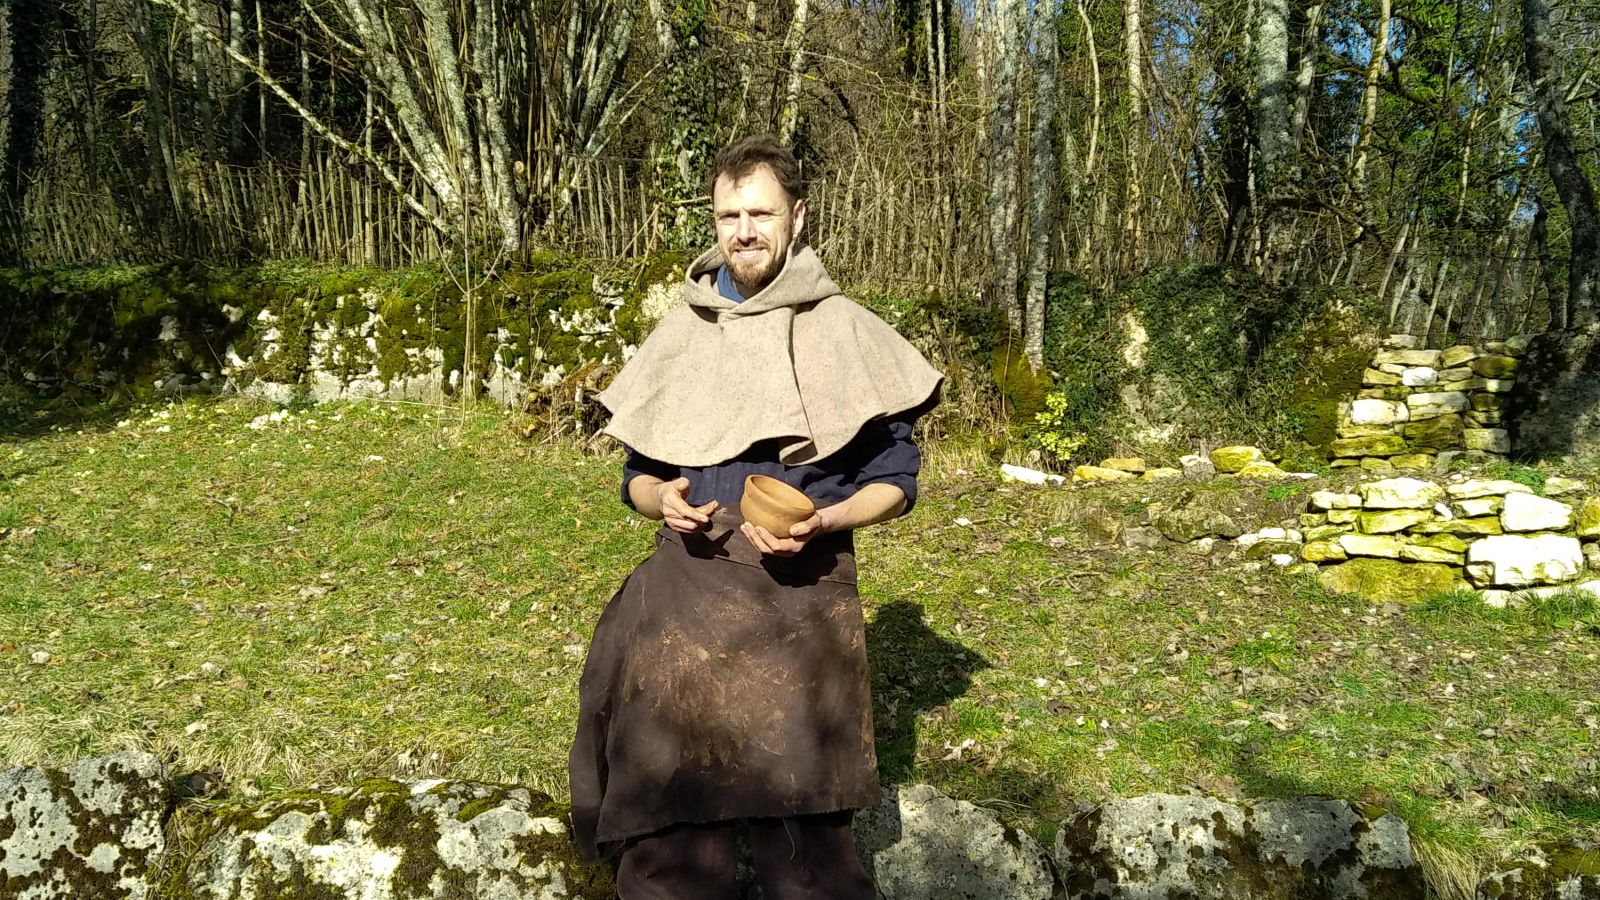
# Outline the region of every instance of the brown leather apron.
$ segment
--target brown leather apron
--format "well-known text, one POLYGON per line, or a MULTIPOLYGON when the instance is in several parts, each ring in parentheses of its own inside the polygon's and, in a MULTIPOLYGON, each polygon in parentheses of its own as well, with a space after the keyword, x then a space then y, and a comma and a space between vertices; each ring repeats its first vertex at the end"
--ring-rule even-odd
POLYGON ((569 763, 575 837, 586 860, 596 860, 619 848, 619 842, 682 822, 703 823, 750 817, 786 817, 874 806, 879 798, 863 620, 857 589, 852 535, 823 535, 794 558, 763 557, 742 535, 736 512, 720 509, 707 532, 684 536, 663 526, 656 534, 656 551, 628 577, 597 622, 580 685, 580 717, 569 763))

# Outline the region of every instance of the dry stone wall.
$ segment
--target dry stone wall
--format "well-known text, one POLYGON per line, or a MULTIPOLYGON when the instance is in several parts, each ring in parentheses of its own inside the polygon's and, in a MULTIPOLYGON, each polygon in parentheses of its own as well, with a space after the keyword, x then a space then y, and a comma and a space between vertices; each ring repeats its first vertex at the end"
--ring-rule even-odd
POLYGON ((1600 596, 1600 496, 1588 495, 1585 483, 1557 477, 1547 479, 1544 497, 1515 481, 1471 478, 1459 475, 1438 482, 1404 477, 1359 484, 1348 492, 1320 491, 1311 495, 1308 511, 1301 517, 1305 542, 1300 548, 1301 559, 1319 566, 1322 585, 1337 592, 1358 594, 1379 601, 1411 601, 1427 593, 1465 585, 1481 591, 1486 601, 1503 607, 1519 592, 1529 597, 1572 588, 1600 596))
POLYGON ((1416 336, 1393 335, 1386 339, 1363 375, 1363 386, 1354 399, 1341 405, 1337 437, 1331 444, 1334 467, 1357 467, 1383 474, 1401 470, 1425 470, 1464 454, 1481 458, 1503 456, 1512 452, 1504 407, 1530 339, 1522 336, 1481 345, 1461 345, 1439 350, 1418 349, 1416 336))

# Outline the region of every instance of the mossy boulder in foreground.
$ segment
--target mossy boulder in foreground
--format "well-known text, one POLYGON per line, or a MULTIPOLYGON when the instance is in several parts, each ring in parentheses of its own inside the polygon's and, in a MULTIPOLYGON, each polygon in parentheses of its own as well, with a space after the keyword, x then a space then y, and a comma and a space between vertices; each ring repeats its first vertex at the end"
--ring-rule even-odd
POLYGON ((102 758, 83 760, 61 769, 17 767, 0 771, 0 898, 95 898, 99 900, 144 900, 149 894, 147 877, 166 847, 162 825, 169 795, 166 768, 159 759, 146 753, 128 752, 102 758))
POLYGON ((215 815, 209 835, 178 876, 168 895, 178 900, 259 900, 291 896, 393 900, 472 898, 519 900, 608 900, 616 895, 609 868, 581 863, 571 838, 567 808, 525 788, 469 782, 422 781, 410 784, 375 779, 347 789, 291 794, 251 806, 226 808, 215 815))
POLYGON ((1421 868, 1413 853, 1406 823, 1381 809, 1359 809, 1343 801, 1312 797, 1235 804, 1207 797, 1158 794, 1108 802, 1063 823, 1055 842, 1055 861, 1065 883, 1064 895, 1071 900, 1120 900, 1124 898, 1191 898, 1195 900, 1341 900, 1345 898, 1384 898, 1388 900, 1421 900, 1426 894, 1421 868))

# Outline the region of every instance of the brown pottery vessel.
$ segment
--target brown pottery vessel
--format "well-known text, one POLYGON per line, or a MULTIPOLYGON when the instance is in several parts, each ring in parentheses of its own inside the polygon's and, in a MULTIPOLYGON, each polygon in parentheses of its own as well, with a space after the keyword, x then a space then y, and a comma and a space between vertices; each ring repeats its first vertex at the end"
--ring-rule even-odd
POLYGON ((775 537, 789 537, 792 526, 808 519, 815 514, 815 505, 804 493, 777 479, 762 475, 749 475, 745 481, 740 506, 741 513, 746 521, 764 528, 775 537))

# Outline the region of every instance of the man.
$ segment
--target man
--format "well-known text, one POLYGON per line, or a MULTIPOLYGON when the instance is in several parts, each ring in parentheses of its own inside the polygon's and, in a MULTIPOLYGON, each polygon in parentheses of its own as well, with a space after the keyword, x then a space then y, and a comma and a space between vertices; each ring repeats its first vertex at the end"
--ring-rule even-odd
POLYGON ((814 253, 797 240, 805 221, 804 185, 794 155, 768 137, 740 140, 717 156, 710 181, 718 245, 688 266, 684 304, 665 317, 600 399, 614 415, 606 431, 627 445, 622 500, 648 518, 663 520, 654 553, 629 576, 598 621, 580 686, 580 721, 569 761, 575 834, 588 859, 615 855, 623 900, 733 899, 735 821, 743 820, 767 900, 870 900, 875 895, 850 838, 851 811, 879 802, 862 613, 856 590, 852 531, 905 513, 914 501, 920 457, 911 440, 913 420, 936 403, 942 377, 891 327, 841 295, 814 253), (812 497, 818 512, 783 535, 743 522, 737 510, 749 474, 777 477, 812 497))

